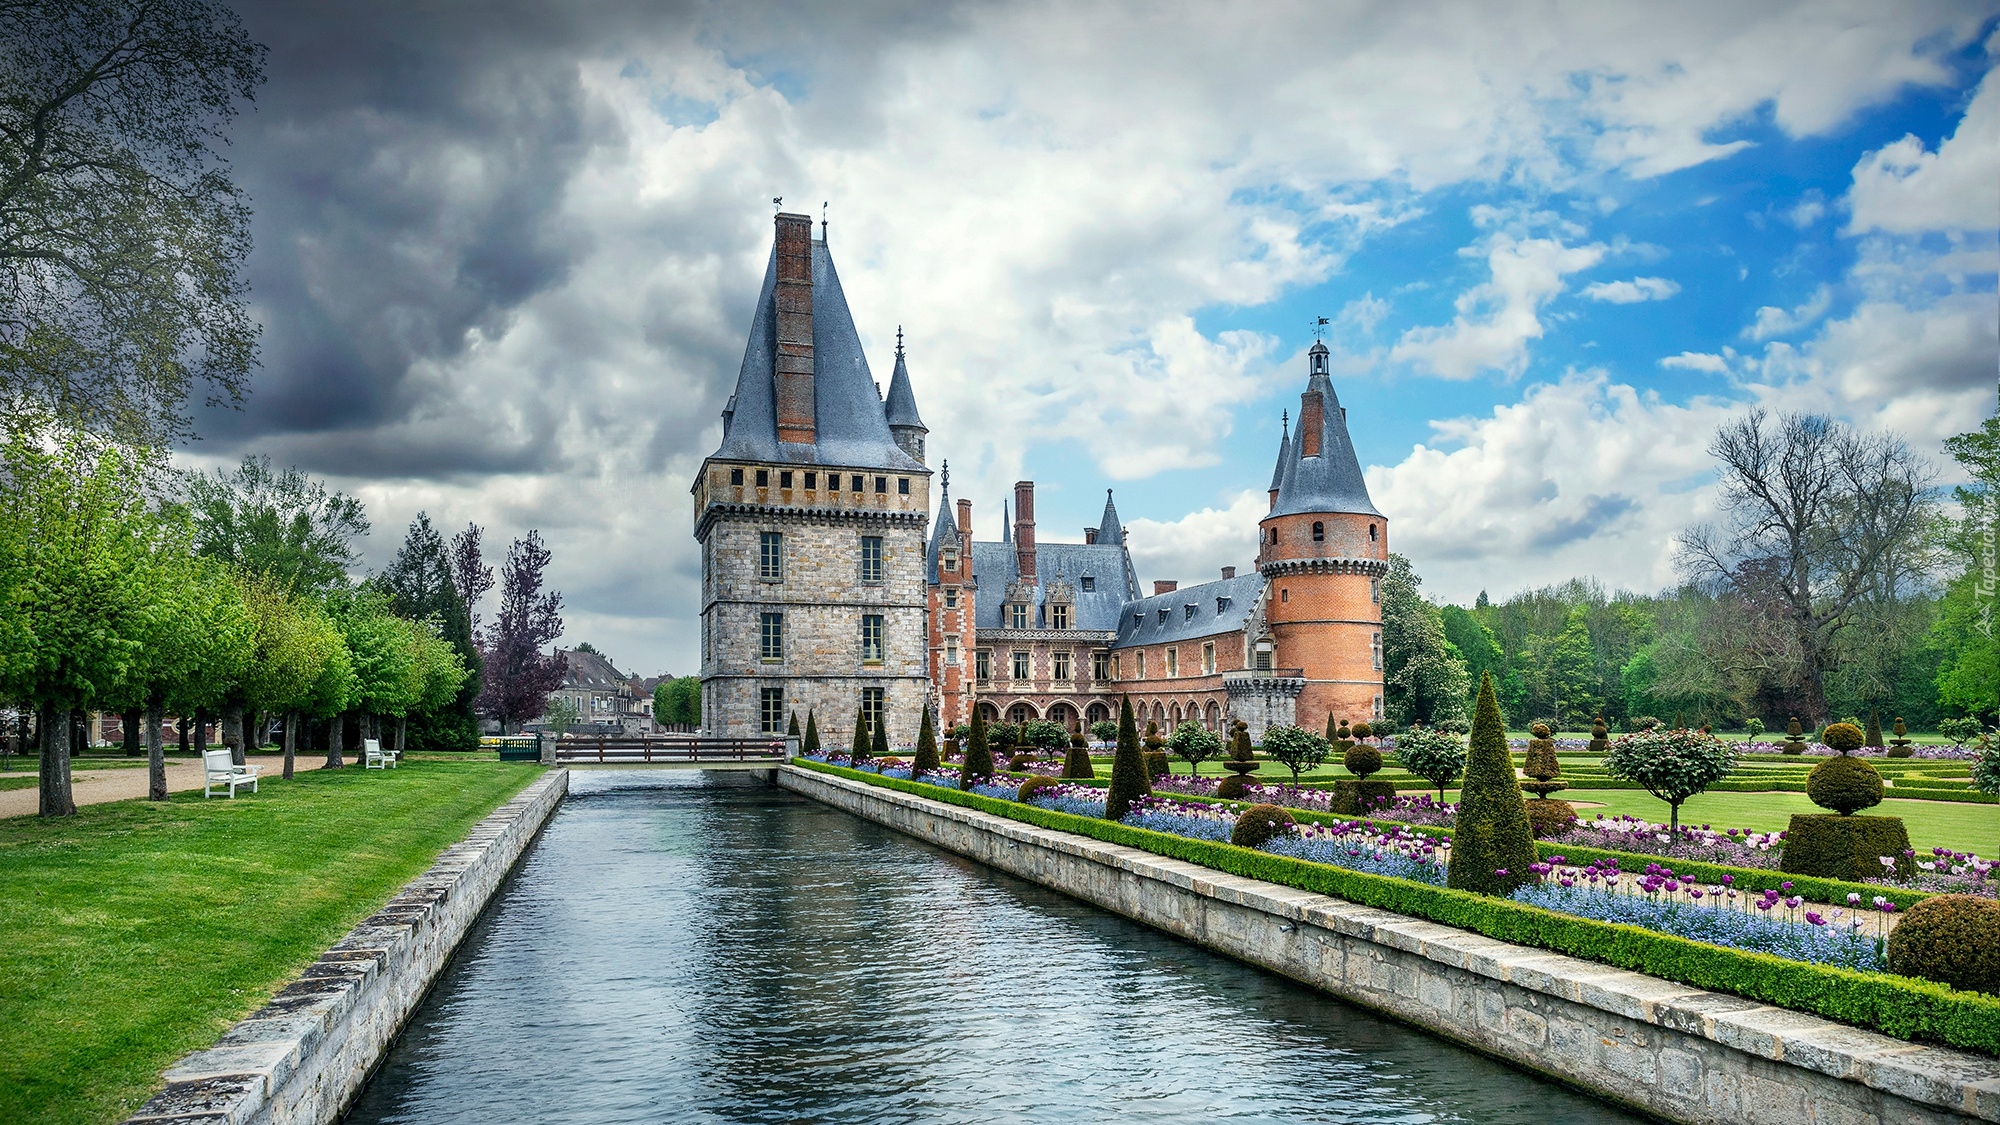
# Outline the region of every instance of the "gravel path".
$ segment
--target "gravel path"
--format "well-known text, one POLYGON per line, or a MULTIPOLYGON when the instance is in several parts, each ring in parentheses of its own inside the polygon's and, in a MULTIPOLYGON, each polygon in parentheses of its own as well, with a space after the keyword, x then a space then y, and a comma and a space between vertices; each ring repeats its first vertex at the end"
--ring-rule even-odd
MULTIPOLYGON (((142 767, 77 770, 72 772, 73 797, 78 806, 144 798, 148 789, 148 771, 142 767)), ((169 759, 166 770, 169 791, 176 793, 202 788, 204 770, 197 760, 169 759)), ((39 791, 34 787, 0 791, 0 818, 34 815, 39 811, 39 791)), ((260 784, 282 784, 282 755, 250 755, 247 760, 263 767, 260 784)), ((295 770, 319 769, 324 765, 324 756, 299 757, 295 762, 295 770)))

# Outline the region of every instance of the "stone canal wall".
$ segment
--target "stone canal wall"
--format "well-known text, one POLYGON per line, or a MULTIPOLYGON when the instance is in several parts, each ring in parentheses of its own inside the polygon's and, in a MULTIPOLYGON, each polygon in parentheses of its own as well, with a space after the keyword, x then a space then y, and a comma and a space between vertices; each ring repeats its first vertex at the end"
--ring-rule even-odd
POLYGON ((436 863, 306 969, 300 979, 279 991, 268 1004, 233 1027, 211 1048, 188 1055, 166 1072, 167 1087, 128 1121, 150 1125, 325 1125, 340 1118, 512 867, 568 791, 568 771, 548 772, 476 825, 464 840, 445 850, 436 863))
POLYGON ((1677 1122, 1844 1125, 2000 1121, 2000 1060, 1915 1044, 1741 998, 1709 992, 1331 898, 790 766, 780 769, 781 786, 1002 870, 1102 907, 1644 1112, 1677 1122))

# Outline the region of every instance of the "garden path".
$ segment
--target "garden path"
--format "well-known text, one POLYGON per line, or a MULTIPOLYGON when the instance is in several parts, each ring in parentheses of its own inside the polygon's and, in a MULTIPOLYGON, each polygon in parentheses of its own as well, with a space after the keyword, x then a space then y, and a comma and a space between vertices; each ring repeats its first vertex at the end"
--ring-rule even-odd
MULTIPOLYGON (((78 806, 144 798, 148 790, 148 771, 141 768, 72 771, 73 798, 78 806)), ((203 768, 199 761, 170 759, 165 770, 170 794, 202 788, 203 768)), ((39 790, 33 787, 0 791, 0 818, 35 815, 39 807, 39 790)), ((261 781, 281 780, 283 755, 250 755, 247 762, 263 766, 261 781)), ((322 769, 324 756, 299 757, 295 762, 295 770, 322 769)))

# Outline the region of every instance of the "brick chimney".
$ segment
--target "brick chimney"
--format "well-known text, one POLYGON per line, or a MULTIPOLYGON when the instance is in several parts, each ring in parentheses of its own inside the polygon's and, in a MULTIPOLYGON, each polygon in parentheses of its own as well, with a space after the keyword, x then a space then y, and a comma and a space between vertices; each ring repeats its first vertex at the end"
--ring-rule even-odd
POLYGON ((1019 481, 1014 485, 1015 505, 1013 539, 1017 557, 1017 570, 1022 580, 1033 583, 1036 579, 1034 531, 1034 481, 1019 481))
POLYGON ((1176 591, 1178 585, 1177 580, 1156 580, 1154 583, 1154 596, 1176 591))
POLYGON ((775 289, 776 343, 773 373, 778 437, 781 442, 810 444, 815 441, 812 250, 810 216, 782 213, 776 216, 776 252, 777 274, 775 289))
POLYGON ((972 533, 972 502, 968 499, 962 499, 957 502, 957 529, 961 537, 969 537, 972 533))
POLYGON ((1324 417, 1324 400, 1322 394, 1313 389, 1302 394, 1301 417, 1295 440, 1298 444, 1298 455, 1302 457, 1316 457, 1320 455, 1324 417))
POLYGON ((1234 579, 1236 572, 1235 566, 1225 566, 1221 568, 1221 578, 1225 580, 1234 579))
POLYGON ((1084 541, 1086 545, 1097 544, 1099 528, 1095 527, 1086 527, 1084 530, 1084 541))

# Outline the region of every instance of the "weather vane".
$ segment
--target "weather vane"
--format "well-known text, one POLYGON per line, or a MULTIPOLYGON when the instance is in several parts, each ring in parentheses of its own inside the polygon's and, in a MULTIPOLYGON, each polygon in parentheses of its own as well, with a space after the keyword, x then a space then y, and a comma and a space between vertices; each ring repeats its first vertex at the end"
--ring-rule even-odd
POLYGON ((1322 342, 1330 319, 1324 316, 1319 316, 1312 326, 1316 341, 1322 342))
POLYGON ((772 201, 775 213, 781 210, 782 200, 781 196, 772 197, 772 201))

